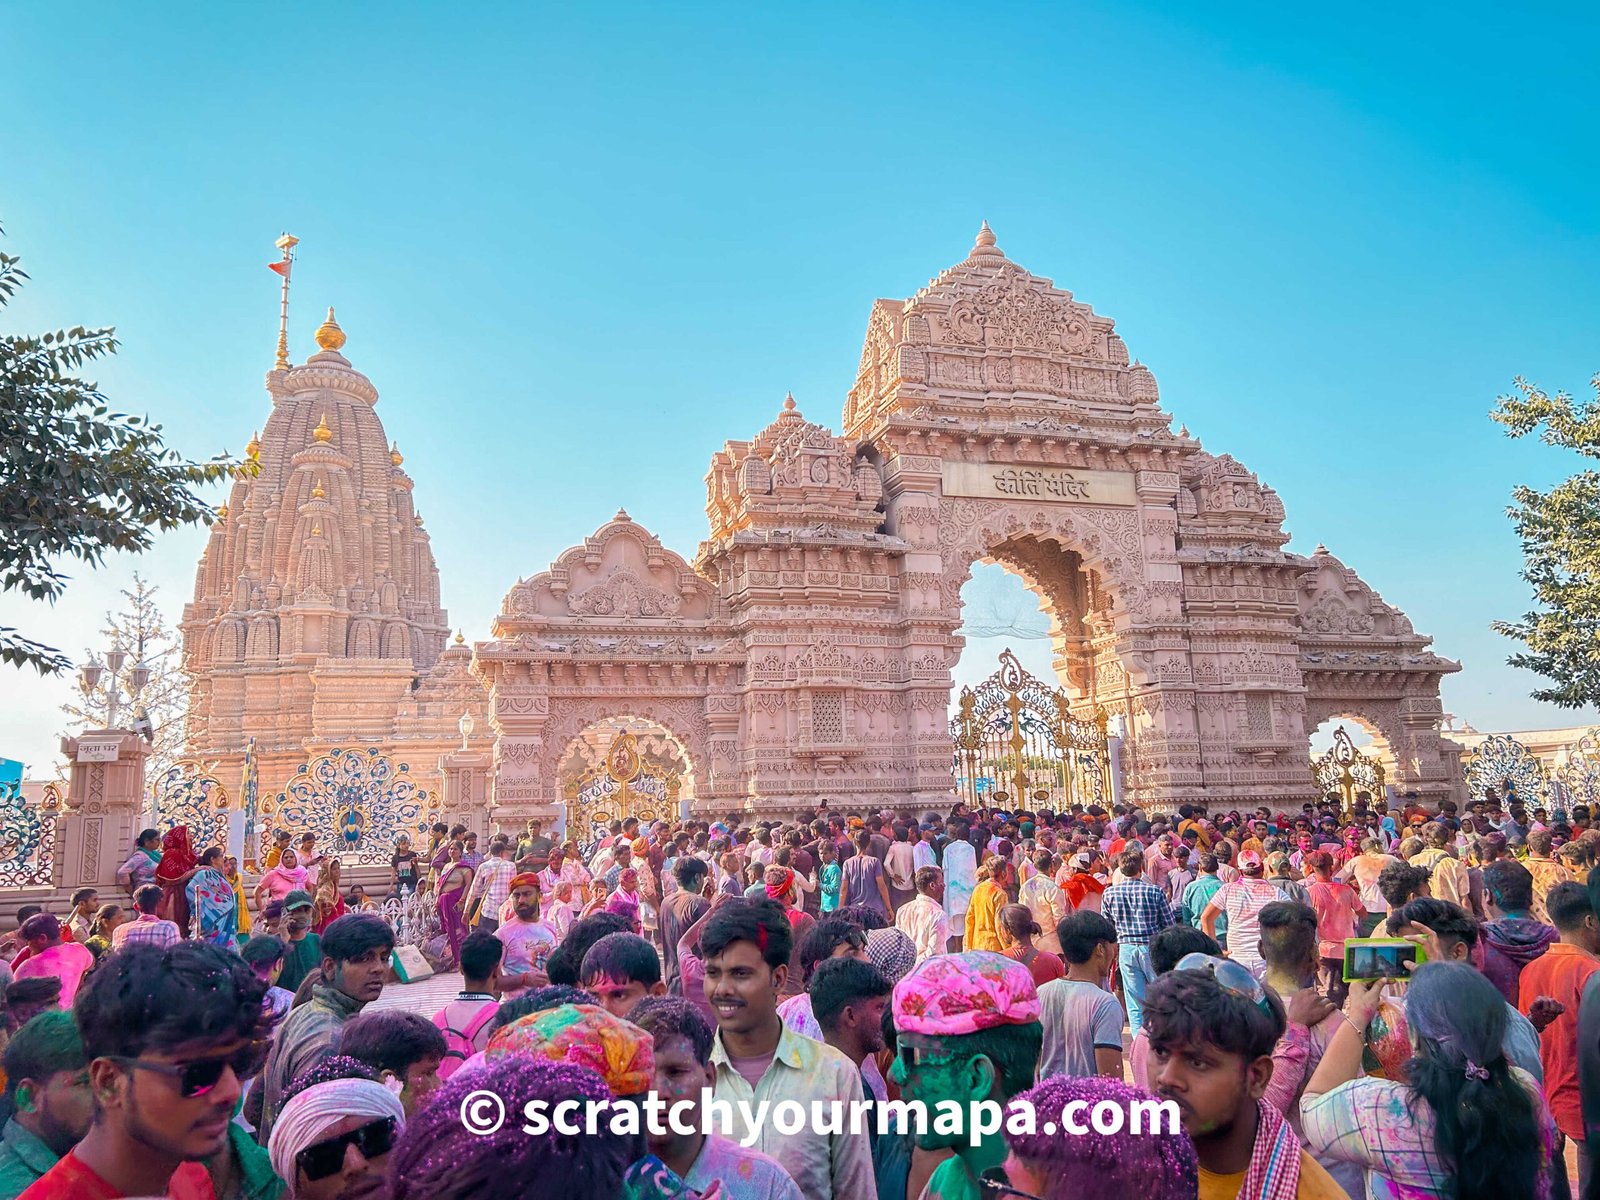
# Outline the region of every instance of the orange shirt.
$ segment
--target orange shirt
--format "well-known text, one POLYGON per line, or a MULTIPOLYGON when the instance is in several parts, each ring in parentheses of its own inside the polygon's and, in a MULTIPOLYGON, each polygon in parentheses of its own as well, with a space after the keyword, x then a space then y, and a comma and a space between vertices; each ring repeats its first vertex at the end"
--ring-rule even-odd
POLYGON ((1584 987, 1590 976, 1600 969, 1600 960, 1578 947, 1558 942, 1523 968, 1519 984, 1518 1009, 1526 1016, 1535 1000, 1546 995, 1565 1005, 1565 1011, 1543 1030, 1539 1043, 1546 1098, 1557 1126, 1566 1136, 1583 1141, 1584 1131, 1578 1069, 1578 1014, 1584 987))

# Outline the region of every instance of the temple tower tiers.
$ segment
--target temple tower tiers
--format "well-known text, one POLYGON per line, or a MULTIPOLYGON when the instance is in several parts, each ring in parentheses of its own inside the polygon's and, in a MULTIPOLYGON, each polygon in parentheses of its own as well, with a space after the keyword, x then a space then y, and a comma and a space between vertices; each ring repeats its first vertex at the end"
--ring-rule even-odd
POLYGON ((460 740, 455 726, 465 710, 487 730, 482 694, 465 669, 471 653, 463 646, 446 651, 450 633, 434 558, 397 445, 390 442, 376 411, 377 389, 343 354, 346 336, 330 312, 314 336, 319 350, 303 364, 269 371, 265 382, 273 405, 265 426, 246 449, 260 471, 237 478, 213 526, 182 621, 185 667, 191 678, 189 750, 231 781, 247 740, 256 738, 263 793, 276 792, 303 761, 333 747, 379 746, 399 759, 408 755, 423 787, 437 770, 436 755, 460 740))

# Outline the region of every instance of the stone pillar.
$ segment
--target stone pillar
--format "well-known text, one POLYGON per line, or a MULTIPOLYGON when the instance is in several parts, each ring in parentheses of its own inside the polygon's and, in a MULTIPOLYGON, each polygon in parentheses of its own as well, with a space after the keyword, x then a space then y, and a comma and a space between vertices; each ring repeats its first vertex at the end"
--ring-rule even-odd
POLYGON ((493 809, 490 802, 489 783, 493 759, 489 752, 457 749, 439 757, 438 765, 443 784, 440 808, 442 819, 452 824, 459 822, 478 833, 485 842, 490 834, 489 824, 493 809))
POLYGON ((64 889, 93 886, 109 896, 117 891, 116 870, 132 852, 143 805, 145 762, 151 750, 149 743, 130 730, 116 729, 85 732, 78 737, 62 739, 62 749, 72 766, 63 818, 64 830, 59 843, 58 880, 64 889))

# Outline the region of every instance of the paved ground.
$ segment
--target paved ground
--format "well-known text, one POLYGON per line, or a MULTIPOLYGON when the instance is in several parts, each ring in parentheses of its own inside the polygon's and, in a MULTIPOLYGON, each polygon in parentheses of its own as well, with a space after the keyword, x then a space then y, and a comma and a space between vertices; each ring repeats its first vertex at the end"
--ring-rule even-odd
POLYGON ((382 994, 367 1007, 367 1011, 402 1008, 431 1019, 433 1015, 456 997, 463 987, 462 977, 457 971, 433 976, 410 984, 392 983, 386 985, 382 994))

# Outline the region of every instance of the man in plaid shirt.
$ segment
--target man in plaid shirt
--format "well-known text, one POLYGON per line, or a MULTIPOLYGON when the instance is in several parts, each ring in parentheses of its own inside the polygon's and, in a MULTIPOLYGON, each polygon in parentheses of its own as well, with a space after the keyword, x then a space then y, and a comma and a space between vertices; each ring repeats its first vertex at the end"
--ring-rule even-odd
POLYGON ((1130 846, 1120 857, 1119 880, 1106 889, 1102 897, 1102 914, 1113 923, 1117 931, 1119 968, 1131 1033, 1136 1035, 1143 1023, 1142 1005, 1146 987, 1155 975, 1149 955, 1149 941, 1155 934, 1178 921, 1163 890, 1142 877, 1144 867, 1144 852, 1130 846))
POLYGON ((118 950, 129 944, 149 944, 162 948, 175 945, 181 940, 179 928, 174 922, 157 918, 155 914, 163 893, 160 885, 146 884, 138 889, 134 898, 137 915, 133 920, 117 926, 112 935, 112 950, 118 950))
POLYGON ((490 844, 490 854, 476 869, 473 879, 462 902, 462 912, 469 912, 475 899, 482 898, 476 928, 491 933, 498 928, 501 909, 510 895, 510 885, 518 870, 511 857, 513 848, 503 835, 498 835, 490 844))

